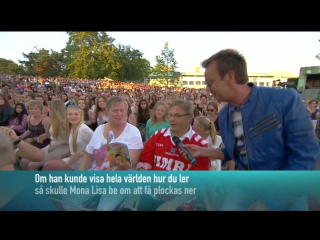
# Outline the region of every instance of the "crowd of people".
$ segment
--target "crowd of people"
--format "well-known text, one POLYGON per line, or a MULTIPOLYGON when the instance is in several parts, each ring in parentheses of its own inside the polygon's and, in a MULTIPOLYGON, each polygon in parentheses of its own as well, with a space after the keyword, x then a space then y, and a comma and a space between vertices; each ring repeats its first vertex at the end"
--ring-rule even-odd
MULTIPOLYGON (((53 78, 39 79, 32 77, 16 76, 1 74, 2 82, 0 97, 0 122, 1 130, 13 142, 14 148, 6 160, 2 156, 0 169, 13 170, 62 170, 66 171, 89 170, 97 171, 108 170, 162 170, 166 171, 207 170, 212 171, 229 170, 316 170, 320 156, 320 148, 316 124, 311 123, 320 120, 320 102, 308 99, 303 102, 296 91, 288 89, 258 87, 248 82, 246 62, 243 56, 234 50, 227 49, 219 52, 204 61, 206 89, 159 87, 123 82, 110 82, 102 80, 53 78), (111 132, 116 141, 127 143, 132 163, 129 168, 115 158, 112 161, 107 151, 111 132), (173 137, 177 137, 197 160, 198 165, 192 164, 185 151, 181 150, 173 141, 173 137)), ((225 210, 276 210, 292 196, 281 196, 278 204, 251 200, 240 191, 232 191, 220 209, 225 210)), ((169 199, 153 199, 156 203, 138 207, 137 210, 192 210, 195 202, 189 197, 173 196, 169 199)), ((105 210, 119 209, 130 197, 130 195, 111 208, 100 202, 98 209, 105 210)), ((297 197, 295 207, 304 210, 308 209, 306 197, 297 197)), ((217 209, 212 200, 205 210, 217 209)))

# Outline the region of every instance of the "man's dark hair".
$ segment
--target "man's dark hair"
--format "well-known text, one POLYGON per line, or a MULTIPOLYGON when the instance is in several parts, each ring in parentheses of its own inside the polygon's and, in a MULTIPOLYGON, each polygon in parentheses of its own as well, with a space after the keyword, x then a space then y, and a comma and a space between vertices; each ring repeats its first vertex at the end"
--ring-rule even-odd
POLYGON ((234 71, 235 73, 235 77, 238 84, 246 84, 249 80, 248 74, 247 71, 247 64, 245 59, 243 55, 238 52, 237 50, 231 49, 226 49, 218 52, 202 62, 202 64, 201 64, 203 68, 207 68, 208 67, 210 63, 215 62, 217 66, 219 73, 220 77, 223 79, 226 74, 230 71, 234 71))

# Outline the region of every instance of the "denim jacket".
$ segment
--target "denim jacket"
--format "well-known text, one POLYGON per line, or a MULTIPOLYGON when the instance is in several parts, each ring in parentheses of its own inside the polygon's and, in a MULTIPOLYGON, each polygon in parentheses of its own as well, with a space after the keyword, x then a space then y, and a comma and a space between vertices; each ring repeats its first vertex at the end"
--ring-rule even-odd
MULTIPOLYGON (((222 138, 225 146, 222 150, 226 161, 234 159, 240 169, 253 170, 315 170, 320 157, 320 146, 314 130, 310 115, 297 92, 290 89, 282 89, 263 87, 258 87, 249 82, 248 86, 252 87, 252 91, 248 100, 240 109, 242 113, 244 133, 248 160, 248 167, 246 167, 234 153, 235 139, 232 124, 232 111, 237 108, 229 104, 222 109, 219 118, 219 124, 222 138)), ((309 187, 302 183, 300 187, 276 188, 278 184, 274 183, 275 188, 262 194, 259 198, 267 207, 268 209, 273 211, 282 209, 284 205, 286 210, 308 210, 308 204, 307 199, 309 187)))
MULTIPOLYGON (((248 100, 241 109, 243 120, 244 134, 249 164, 249 170, 314 170, 320 157, 320 146, 315 133, 310 116, 300 97, 296 91, 289 89, 283 89, 263 87, 258 87, 251 83, 248 85, 252 87, 252 91, 248 100)), ((235 138, 232 125, 232 111, 237 108, 228 103, 222 110, 219 117, 219 123, 221 134, 225 147, 223 151, 226 161, 234 159, 240 169, 248 169, 234 153, 235 138)))

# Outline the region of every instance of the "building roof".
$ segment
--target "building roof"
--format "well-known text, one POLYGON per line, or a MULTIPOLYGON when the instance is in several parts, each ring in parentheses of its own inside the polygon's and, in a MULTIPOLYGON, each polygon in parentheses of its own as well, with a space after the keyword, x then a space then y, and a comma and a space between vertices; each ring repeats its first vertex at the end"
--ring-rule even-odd
POLYGON ((268 73, 268 75, 272 75, 276 77, 291 78, 296 78, 298 77, 297 74, 295 74, 289 71, 275 71, 277 72, 272 72, 268 73))
POLYGON ((181 75, 193 75, 204 76, 204 72, 182 72, 181 75))
MULTIPOLYGON (((179 72, 175 72, 171 73, 173 72, 168 72, 168 76, 171 77, 173 76, 176 77, 180 76, 182 74, 179 72)), ((152 73, 147 77, 154 78, 159 78, 162 76, 156 73, 152 73)))
MULTIPOLYGON (((274 71, 276 72, 262 73, 248 73, 249 77, 263 77, 280 78, 295 78, 299 77, 295 74, 289 71, 274 71)), ((199 76, 204 76, 204 72, 181 72, 182 76, 188 75, 199 76)))

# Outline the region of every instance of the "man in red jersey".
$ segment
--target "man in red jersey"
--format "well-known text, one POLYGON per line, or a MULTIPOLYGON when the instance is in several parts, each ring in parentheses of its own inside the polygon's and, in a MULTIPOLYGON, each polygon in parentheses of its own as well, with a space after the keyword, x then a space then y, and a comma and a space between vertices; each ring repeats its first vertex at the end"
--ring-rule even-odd
POLYGON ((169 111, 169 116, 170 128, 159 130, 149 139, 141 155, 140 160, 137 166, 137 169, 152 170, 167 170, 165 171, 176 170, 184 171, 187 170, 210 170, 210 159, 207 157, 200 157, 196 158, 198 166, 190 163, 192 162, 179 153, 179 147, 173 142, 172 137, 177 136, 181 140, 183 144, 194 144, 203 147, 208 147, 208 143, 192 129, 191 124, 193 117, 193 106, 189 101, 181 100, 177 100, 171 104, 169 111))
MULTIPOLYGON (((180 154, 179 148, 172 139, 175 136, 181 140, 183 144, 194 144, 203 147, 208 147, 208 143, 192 129, 191 124, 193 117, 193 105, 189 101, 181 100, 177 100, 170 105, 169 116, 170 128, 159 130, 149 139, 140 157, 140 161, 137 165, 137 169, 142 170, 158 170, 169 171, 176 170, 180 171, 193 170, 210 170, 211 166, 210 158, 206 157, 200 157, 196 158, 198 167, 189 160, 180 154)), ((159 194, 155 194, 142 196, 137 210, 151 210, 174 211, 179 210, 188 211, 192 211, 196 204, 196 195, 186 195, 178 193, 180 194, 167 194, 163 195, 159 194)), ((130 207, 125 202, 136 202, 131 198, 140 198, 140 196, 131 196, 121 205, 123 206, 130 207)), ((174 185, 167 187, 175 187, 174 185)))

